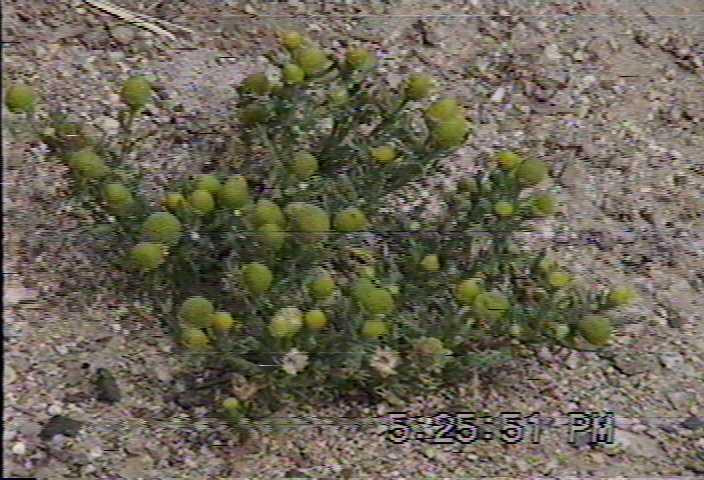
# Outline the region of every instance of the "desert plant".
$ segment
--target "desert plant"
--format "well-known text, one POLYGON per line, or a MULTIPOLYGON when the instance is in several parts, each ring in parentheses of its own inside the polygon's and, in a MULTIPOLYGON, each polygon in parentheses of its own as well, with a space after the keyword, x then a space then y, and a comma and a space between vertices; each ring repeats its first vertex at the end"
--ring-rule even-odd
MULTIPOLYGON (((115 237, 141 288, 148 290, 157 306, 167 297, 179 308, 164 313, 167 327, 200 368, 227 368, 237 376, 240 394, 217 405, 231 423, 275 408, 283 398, 307 399, 316 393, 327 399, 354 388, 403 395, 419 386, 455 380, 493 355, 517 354, 546 344, 574 349, 609 345, 615 323, 604 315, 607 310, 622 306, 635 299, 632 290, 616 289, 609 293, 584 292, 566 271, 542 252, 525 252, 512 243, 512 234, 555 212, 555 198, 537 189, 549 177, 546 163, 508 150, 497 153, 493 170, 461 178, 456 191, 437 191, 447 207, 430 221, 395 212, 382 216, 379 209, 403 188, 435 172, 471 136, 472 126, 457 98, 437 96, 434 78, 415 72, 395 91, 385 87, 375 70, 377 60, 373 51, 353 46, 341 60, 298 32, 281 32, 281 48, 266 55, 281 71, 282 84, 260 72, 247 77, 239 88, 236 100, 241 135, 257 162, 237 162, 237 170, 203 174, 194 171, 192 178, 169 187, 160 204, 152 205, 139 194, 143 175, 127 158, 149 133, 140 135, 134 129, 152 93, 148 80, 138 76, 127 79, 120 92, 126 107, 119 115, 121 130, 118 138, 91 139, 82 126, 55 115, 42 138, 74 174, 76 191, 95 207, 96 216, 114 216, 115 237)), ((12 112, 33 111, 34 99, 23 89, 8 92, 6 103, 12 112)))

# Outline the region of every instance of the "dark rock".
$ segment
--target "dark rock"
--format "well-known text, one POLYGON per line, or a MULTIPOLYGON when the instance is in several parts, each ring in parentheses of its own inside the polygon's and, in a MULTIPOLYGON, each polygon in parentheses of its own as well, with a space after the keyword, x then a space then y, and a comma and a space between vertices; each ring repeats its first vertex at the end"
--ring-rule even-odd
POLYGON ((681 426, 690 430, 696 430, 704 428, 704 418, 696 417, 697 416, 692 416, 687 419, 681 423, 681 426))
POLYGON ((39 434, 39 437, 44 440, 49 440, 56 435, 60 434, 71 437, 77 435, 84 422, 77 421, 65 416, 57 415, 50 419, 39 434))
POLYGON ((100 401, 111 403, 115 403, 121 400, 121 392, 113 375, 106 369, 100 367, 97 371, 96 385, 98 392, 96 398, 100 401))

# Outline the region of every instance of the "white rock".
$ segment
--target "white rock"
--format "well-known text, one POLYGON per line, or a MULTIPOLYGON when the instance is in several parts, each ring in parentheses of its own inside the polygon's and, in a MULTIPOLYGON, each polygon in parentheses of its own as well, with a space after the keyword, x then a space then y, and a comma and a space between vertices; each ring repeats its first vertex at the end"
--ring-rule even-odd
POLYGON ((491 101, 497 103, 501 102, 504 97, 505 93, 505 88, 503 87, 499 87, 494 93, 491 98, 491 101))
POLYGON ((12 449, 12 453, 18 455, 24 455, 26 452, 26 447, 24 443, 22 442, 18 442, 13 445, 12 449))
POLYGON ((545 47, 544 52, 545 55, 548 59, 553 60, 559 60, 561 57, 558 46, 555 44, 550 44, 545 47))

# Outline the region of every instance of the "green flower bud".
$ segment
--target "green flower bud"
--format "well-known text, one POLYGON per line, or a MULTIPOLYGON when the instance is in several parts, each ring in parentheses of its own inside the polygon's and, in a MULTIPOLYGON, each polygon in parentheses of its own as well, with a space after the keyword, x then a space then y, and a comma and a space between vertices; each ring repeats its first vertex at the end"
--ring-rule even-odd
POLYGON ((557 262, 555 260, 548 257, 546 257, 542 259, 538 265, 538 269, 542 272, 547 274, 548 273, 558 268, 557 262))
POLYGON ((534 186, 544 180, 548 172, 547 167, 543 161, 532 159, 527 159, 520 163, 515 172, 519 184, 526 186, 534 186))
POLYGON ((327 318, 325 314, 322 310, 318 309, 314 309, 307 312, 304 319, 305 324, 309 329, 314 330, 320 330, 324 328, 327 324, 327 318))
POLYGON ((465 305, 471 305, 479 294, 482 292, 482 280, 477 278, 467 279, 460 282, 455 289, 455 297, 460 304, 465 305))
POLYGON ((556 338, 560 340, 564 339, 569 333, 570 331, 569 325, 558 323, 553 326, 553 333, 555 337, 556 338))
POLYGON ((271 89, 271 85, 269 80, 265 73, 261 72, 250 75, 245 78, 242 84, 242 90, 245 92, 254 94, 262 96, 267 95, 271 89))
POLYGON ((243 282, 246 288, 254 295, 260 295, 266 292, 271 286, 273 279, 272 273, 266 265, 259 263, 250 263, 243 268, 243 282))
POLYGON ((610 306, 616 307, 625 306, 633 302, 637 298, 637 294, 633 289, 626 287, 619 287, 614 289, 609 293, 608 298, 608 302, 610 306))
POLYGON ((320 239, 320 234, 330 231, 330 219, 326 211, 317 206, 296 201, 294 205, 290 204, 286 209, 286 214, 291 218, 296 230, 305 233, 305 238, 312 240, 320 239))
POLYGON ((430 95, 435 86, 435 82, 432 77, 424 74, 411 74, 406 82, 404 93, 407 98, 415 101, 423 99, 430 95))
POLYGON ((247 126, 251 126, 259 123, 263 123, 267 121, 269 113, 265 105, 259 104, 251 104, 246 107, 242 110, 240 114, 240 118, 243 124, 247 126))
POLYGON ((195 185, 195 189, 200 190, 204 190, 208 192, 212 195, 216 195, 221 188, 220 182, 216 176, 212 175, 201 175, 197 180, 195 185))
POLYGON ((223 311, 219 311, 212 314, 212 318, 211 323, 215 331, 222 334, 226 333, 232 329, 235 324, 235 322, 231 314, 223 311))
POLYGON ((506 151, 501 151, 497 156, 497 160, 501 169, 508 171, 512 170, 519 165, 522 159, 518 154, 512 152, 506 151))
POLYGON ((130 253, 130 260, 136 268, 144 272, 150 271, 156 269, 165 262, 165 248, 164 244, 143 242, 133 247, 130 253))
POLYGON ((303 45, 303 36, 299 33, 295 31, 285 31, 280 34, 280 42, 282 46, 289 50, 293 50, 297 49, 303 45))
POLYGON ((331 105, 338 107, 345 105, 349 100, 349 96, 347 90, 343 88, 340 88, 330 93, 329 97, 329 101, 331 105))
POLYGON ((190 194, 190 203, 197 215, 207 215, 215 209, 215 202, 212 196, 208 191, 204 190, 196 190, 190 194))
POLYGON ((376 58, 375 54, 364 48, 352 48, 346 52, 345 65, 350 70, 357 70, 364 71, 373 68, 376 64, 376 58))
POLYGON ((228 178, 218 193, 218 201, 224 208, 233 209, 238 209, 243 207, 250 201, 247 180, 243 175, 236 175, 228 178))
POLYGON ((494 206, 495 213, 501 217, 508 217, 514 214, 514 208, 511 202, 503 201, 498 201, 494 206))
POLYGON ((5 99, 5 104, 12 113, 29 113, 34 111, 38 99, 33 89, 26 85, 14 85, 7 88, 5 99))
POLYGON ((586 340, 593 345, 598 346, 603 346, 607 344, 611 338, 612 334, 612 326, 609 318, 596 315, 587 315, 580 320, 578 324, 579 331, 586 340))
POLYGON ((396 157, 396 152, 392 145, 386 145, 378 147, 371 149, 371 155, 374 160, 379 164, 386 165, 392 162, 396 157))
POLYGON ((188 203, 182 194, 178 193, 168 193, 163 200, 163 204, 166 208, 172 212, 176 212, 187 207, 188 203))
POLYGON ((307 152, 298 152, 293 159, 292 169, 293 173, 300 179, 304 180, 315 174, 318 170, 318 161, 313 155, 307 152))
POLYGON ((436 126, 432 131, 435 143, 439 148, 447 149, 456 147, 464 143, 467 135, 471 129, 471 125, 467 120, 462 117, 457 117, 444 121, 436 126))
POLYGON ((118 183, 109 183, 104 186, 103 191, 104 196, 110 210, 117 213, 124 212, 131 206, 134 204, 134 199, 131 192, 122 184, 118 183))
POLYGON ((459 106, 454 98, 443 98, 433 103, 426 109, 425 113, 426 117, 432 122, 436 122, 436 123, 448 121, 463 116, 462 108, 459 106))
POLYGON ((201 350, 209 345, 209 339, 201 329, 197 328, 192 328, 184 328, 182 332, 182 341, 184 345, 188 348, 192 350, 201 350))
POLYGON ((302 312, 297 307, 286 307, 280 309, 273 317, 268 328, 273 337, 287 337, 295 335, 302 327, 303 323, 302 312))
POLYGON ((330 296, 334 291, 336 286, 333 278, 327 273, 320 275, 308 285, 308 289, 311 295, 317 300, 324 300, 330 296))
POLYGON ((555 198, 549 194, 545 194, 534 197, 531 202, 533 214, 537 216, 545 216, 552 215, 555 211, 555 198))
POLYGON ((365 277, 358 280, 352 288, 352 294, 355 299, 361 303, 363 298, 365 298, 370 292, 376 288, 371 280, 369 278, 371 277, 365 277))
POLYGON ((123 85, 120 95, 123 102, 133 110, 137 110, 142 108, 150 101, 152 94, 152 89, 150 84, 143 76, 132 76, 123 85))
POLYGON ((320 49, 316 47, 305 47, 299 49, 294 52, 294 58, 296 62, 304 71, 306 75, 315 75, 324 71, 329 66, 329 61, 325 53, 320 49))
POLYGON ((275 224, 281 226, 285 226, 285 220, 284 215, 280 207, 272 201, 267 199, 260 199, 256 204, 254 211, 254 224, 257 226, 261 226, 265 224, 275 224))
POLYGON ((570 276, 564 272, 560 271, 554 271, 548 274, 548 283, 553 287, 557 288, 561 288, 567 285, 571 280, 570 276))
POLYGON ((373 314, 389 314, 393 312, 395 307, 393 298, 391 294, 386 288, 375 287, 371 289, 364 289, 361 293, 360 298, 360 302, 366 310, 373 314))
POLYGON ((476 314, 481 317, 488 320, 496 320, 502 317, 508 309, 510 305, 506 297, 499 293, 489 292, 483 292, 476 297, 473 303, 473 308, 476 314))
POLYGON ((448 350, 444 346, 442 340, 434 337, 424 337, 415 342, 415 349, 420 355, 427 356, 432 356, 445 354, 448 350))
POLYGON ((261 243, 268 248, 274 251, 278 251, 282 248, 287 237, 287 233, 283 231, 281 227, 277 224, 267 223, 258 228, 258 238, 261 243))
POLYGON ((512 324, 509 328, 509 335, 513 337, 520 337, 523 333, 523 329, 521 325, 517 324, 512 324))
POLYGON ((241 403, 240 402, 237 398, 231 397, 227 397, 229 398, 224 399, 222 403, 223 409, 230 412, 234 412, 239 411, 242 407, 241 403))
POLYGON ((428 272, 436 272, 440 270, 440 265, 438 255, 433 254, 431 255, 426 255, 422 260, 420 264, 423 269, 428 272))
POLYGON ((348 233, 361 231, 368 227, 369 223, 364 213, 356 207, 349 207, 337 213, 334 220, 335 229, 341 232, 348 233))
POLYGON ((469 178, 465 177, 465 178, 460 179, 457 185, 457 191, 461 193, 474 193, 479 192, 479 186, 474 178, 469 178))
POLYGON ((68 163, 80 176, 90 179, 98 179, 104 177, 109 173, 109 169, 102 159, 90 148, 84 148, 84 149, 74 152, 69 156, 68 163))
POLYGON ((190 297, 184 301, 179 310, 179 316, 186 322, 191 325, 202 328, 211 327, 213 320, 214 306, 210 301, 203 297, 199 296, 193 296, 195 297, 190 297))
POLYGON ((362 336, 369 339, 376 339, 388 333, 388 326, 385 321, 375 320, 368 320, 363 324, 362 331, 362 336))
POLYGON ((293 85, 302 83, 305 78, 305 73, 302 68, 295 64, 287 64, 282 70, 282 77, 285 83, 293 85))
POLYGON ((150 215, 145 221, 142 228, 143 234, 147 240, 173 245, 177 243, 182 235, 182 225, 178 218, 172 214, 167 212, 157 212, 150 215))

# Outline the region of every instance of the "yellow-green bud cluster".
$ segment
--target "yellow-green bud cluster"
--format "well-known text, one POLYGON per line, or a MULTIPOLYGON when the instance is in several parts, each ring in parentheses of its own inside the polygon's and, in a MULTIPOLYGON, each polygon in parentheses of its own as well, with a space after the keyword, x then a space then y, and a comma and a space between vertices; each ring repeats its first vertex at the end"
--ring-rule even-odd
POLYGON ((396 159, 396 151, 392 145, 384 145, 371 149, 371 155, 374 161, 382 165, 386 165, 392 162, 396 159))
POLYGON ((182 330, 182 341, 184 345, 188 348, 192 350, 203 350, 208 346, 210 342, 206 334, 199 328, 187 327, 182 330))
POLYGON ((101 157, 100 158, 92 148, 84 148, 69 155, 68 160, 69 165, 79 176, 89 179, 98 179, 104 177, 109 174, 109 169, 101 157))
POLYGON ((282 77, 285 83, 291 85, 302 84, 305 78, 305 73, 302 68, 295 64, 288 64, 283 67, 282 72, 282 77))
POLYGON ((443 355, 449 353, 449 350, 444 347, 442 340, 434 337, 425 337, 418 339, 415 343, 415 349, 417 353, 423 356, 430 356, 443 355))
POLYGON ((532 213, 537 216, 547 216, 552 215, 555 211, 556 204, 555 199, 552 195, 548 194, 543 194, 537 196, 532 199, 531 203, 532 209, 532 213))
POLYGON ((157 212, 150 215, 143 224, 142 231, 146 239, 152 241, 172 245, 177 244, 182 235, 182 225, 178 218, 172 214, 167 212, 157 212))
POLYGON ((434 254, 430 254, 425 256, 420 263, 421 267, 427 272, 436 272, 440 270, 440 264, 438 255, 434 254))
POLYGON ((163 204, 169 211, 173 212, 177 212, 189 206, 188 202, 182 194, 173 192, 169 193, 164 197, 163 204))
POLYGON ((310 329, 315 331, 323 329, 328 324, 327 317, 323 311, 319 309, 314 309, 306 312, 304 319, 305 325, 310 329))
POLYGON ((472 305, 477 296, 482 292, 483 281, 478 278, 473 278, 469 279, 465 279, 458 284, 455 289, 455 297, 458 302, 463 305, 472 305))
POLYGON ((238 209, 244 207, 250 200, 247 179, 241 175, 236 175, 228 178, 218 192, 218 201, 222 207, 229 209, 238 209))
POLYGON ((300 309, 293 307, 285 307, 280 309, 279 309, 273 317, 269 325, 269 330, 272 336, 277 337, 289 337, 294 335, 303 327, 303 315, 300 309))
POLYGON ((617 287, 610 292, 608 296, 608 302, 610 306, 615 307, 625 306, 631 304, 637 297, 636 292, 632 289, 628 287, 617 287))
POLYGON ((266 247, 274 251, 280 250, 283 246, 288 234, 282 230, 282 229, 278 224, 270 223, 265 223, 257 229, 259 241, 266 247))
POLYGON ((245 92, 263 96, 267 95, 271 89, 271 84, 268 78, 264 72, 260 72, 251 75, 245 78, 242 84, 242 90, 245 92))
POLYGON ((345 59, 345 65, 347 69, 352 70, 366 71, 372 68, 376 65, 376 56, 368 50, 363 48, 353 48, 347 51, 345 59))
POLYGON ((362 231, 368 227, 369 223, 364 213, 359 209, 355 207, 349 207, 339 212, 335 215, 334 224, 336 230, 340 232, 348 233, 362 231))
POLYGON ((269 114, 267 107, 264 105, 259 103, 255 103, 247 106, 240 112, 240 119, 244 125, 248 126, 252 126, 257 124, 266 122, 268 118, 269 114))
POLYGON ((270 269, 264 264, 254 262, 246 265, 242 270, 243 282, 248 291, 254 295, 260 295, 268 291, 271 286, 273 279, 273 275, 270 269))
POLYGON ((210 193, 206 190, 201 190, 199 189, 192 192, 189 198, 190 205, 196 214, 201 215, 207 215, 215 209, 215 201, 210 193))
POLYGON ((509 308, 510 304, 507 298, 501 294, 496 292, 482 292, 477 295, 472 306, 474 311, 478 316, 487 320, 497 320, 503 316, 509 308))
POLYGON ((603 346, 609 343, 612 335, 612 327, 610 319, 606 317, 597 315, 587 315, 580 320, 578 324, 578 329, 581 335, 591 344, 597 346, 603 346))
POLYGON ((517 154, 513 152, 507 151, 502 151, 496 157, 499 165, 501 169, 506 171, 510 171, 517 167, 521 163, 523 159, 517 154))
POLYGON ((287 205, 285 213, 291 221, 292 225, 295 230, 303 233, 304 239, 313 241, 321 238, 325 233, 330 231, 331 225, 329 216, 325 210, 318 206, 301 202, 294 202, 287 205))
POLYGON ((12 113, 30 113, 34 111, 37 101, 37 97, 33 89, 27 85, 11 85, 6 91, 5 104, 12 113))
POLYGON ((256 203, 253 215, 254 224, 257 226, 261 226, 267 224, 274 224, 280 226, 285 226, 285 217, 280 207, 272 201, 267 199, 261 199, 256 203))
POLYGON ((406 98, 416 101, 428 97, 432 92, 435 87, 435 81, 431 76, 423 74, 411 74, 406 82, 404 92, 406 98))
POLYGON ((207 299, 201 296, 193 296, 195 297, 190 297, 184 301, 179 310, 179 316, 187 323, 195 327, 204 328, 212 326, 214 309, 213 304, 207 299))
POLYGON ((289 50, 294 50, 299 48, 303 45, 304 41, 303 36, 299 33, 295 31, 282 31, 279 36, 279 40, 282 46, 289 50))
POLYGON ((123 85, 120 94, 121 100, 133 110, 138 110, 142 108, 150 101, 152 94, 152 88, 149 82, 142 76, 132 76, 123 85))
POLYGON ((304 71, 306 75, 310 76, 318 74, 324 71, 329 66, 330 62, 325 52, 316 47, 310 46, 300 48, 294 51, 294 59, 297 65, 304 71))
POLYGON ((509 217, 513 215, 514 211, 514 207, 512 203, 507 201, 497 201, 494 206, 494 210, 497 215, 501 217, 509 217))
POLYGON ((382 336, 387 334, 389 330, 387 323, 381 320, 368 320, 363 324, 361 333, 364 338, 371 339, 376 339, 382 336))
POLYGON ((536 159, 527 159, 520 163, 516 169, 515 174, 519 184, 523 186, 533 186, 538 184, 546 178, 548 171, 548 169, 545 163, 536 159))
POLYGON ((204 190, 208 192, 212 195, 216 195, 221 188, 221 183, 215 175, 200 175, 197 179, 195 185, 195 189, 200 190, 204 190))
POLYGON ((108 208, 114 213, 119 215, 127 213, 134 204, 134 198, 132 194, 123 184, 117 183, 108 183, 103 188, 103 192, 108 208))
POLYGON ((230 313, 222 311, 219 311, 212 314, 211 324, 213 329, 217 332, 222 334, 226 333, 232 329, 235 325, 235 321, 230 313))
POLYGON ((300 179, 304 180, 315 174, 318 170, 318 161, 313 155, 307 152, 299 152, 294 157, 292 165, 292 172, 300 179))
POLYGON ((561 288, 569 284, 572 278, 566 273, 562 271, 557 270, 549 273, 547 277, 548 282, 552 287, 557 288, 561 288))
POLYGON ((130 252, 130 260, 133 266, 143 272, 153 271, 165 262, 165 254, 166 246, 159 243, 143 242, 134 246, 130 252))
POLYGON ((392 313, 395 308, 393 297, 387 289, 379 287, 372 287, 370 288, 364 288, 359 291, 359 301, 363 308, 372 314, 377 315, 386 315, 392 313))
POLYGON ((330 274, 325 273, 316 277, 313 281, 308 284, 308 289, 311 295, 317 300, 324 300, 330 296, 334 291, 336 286, 334 280, 330 274))

